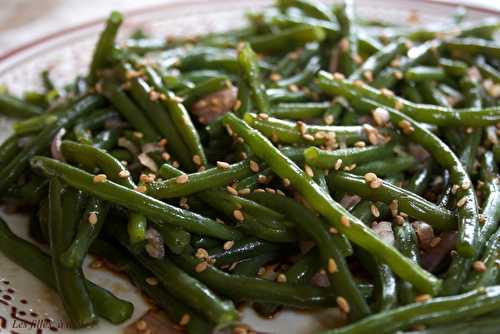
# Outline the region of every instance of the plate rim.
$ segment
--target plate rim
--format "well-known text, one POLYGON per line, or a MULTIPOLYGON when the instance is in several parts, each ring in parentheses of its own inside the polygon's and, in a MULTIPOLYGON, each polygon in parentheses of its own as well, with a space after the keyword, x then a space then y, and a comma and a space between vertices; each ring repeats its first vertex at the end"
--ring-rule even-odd
MULTIPOLYGON (((66 27, 47 34, 24 43, 16 47, 10 49, 0 54, 0 64, 17 55, 18 54, 44 44, 60 37, 82 30, 100 25, 104 23, 107 17, 100 17, 79 24, 66 27)), ((171 7, 184 6, 194 6, 200 4, 206 4, 208 0, 172 0, 171 2, 147 6, 139 8, 123 11, 124 17, 130 18, 142 15, 159 10, 164 10, 171 7)), ((500 15, 500 9, 489 8, 476 5, 461 3, 454 3, 444 0, 420 0, 421 2, 429 4, 436 4, 455 8, 460 6, 475 11, 490 14, 500 15)))

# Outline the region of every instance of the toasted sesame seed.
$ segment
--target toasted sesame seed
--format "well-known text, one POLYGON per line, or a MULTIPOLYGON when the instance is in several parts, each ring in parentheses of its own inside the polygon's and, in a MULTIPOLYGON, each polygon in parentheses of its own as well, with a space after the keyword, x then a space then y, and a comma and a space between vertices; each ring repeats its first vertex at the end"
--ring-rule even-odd
POLYGON ((369 172, 367 173, 363 176, 366 182, 369 183, 378 179, 377 175, 376 174, 372 172, 369 172))
POLYGON ((377 179, 369 183, 369 187, 372 189, 376 189, 381 187, 383 183, 384 182, 380 179, 377 179))
POLYGON ((396 79, 399 80, 403 79, 403 72, 398 70, 397 72, 396 70, 393 74, 396 79))
POLYGON ((349 219, 345 216, 341 216, 340 221, 341 224, 346 227, 350 227, 350 223, 349 219))
POLYGON ((394 96, 394 92, 386 88, 384 88, 380 89, 381 96, 382 95, 386 97, 390 97, 394 96))
MULTIPOLYGON (((333 75, 333 79, 340 80, 344 80, 345 78, 345 76, 343 74, 336 72, 333 75)), ((345 41, 347 42, 346 39, 345 41)))
POLYGON ((251 190, 250 188, 245 188, 238 190, 238 193, 241 195, 245 195, 250 194, 251 190))
POLYGON ((164 138, 162 138, 159 142, 158 144, 161 146, 166 146, 168 144, 168 140, 164 138))
POLYGON ((230 186, 226 186, 226 190, 231 194, 236 196, 237 194, 238 196, 238 192, 234 187, 230 186))
POLYGON ((378 207, 374 204, 371 204, 370 208, 371 212, 374 217, 379 218, 380 216, 380 211, 378 207))
POLYGON ((471 182, 469 180, 465 180, 465 182, 464 180, 461 186, 463 190, 468 190, 471 186, 471 182))
POLYGON ((291 183, 289 179, 288 178, 284 178, 282 181, 283 186, 288 187, 289 187, 291 183))
POLYGON ((403 225, 405 221, 405 218, 400 215, 395 215, 394 218, 394 223, 398 225, 403 225))
POLYGON ((325 115, 323 119, 323 120, 326 125, 330 125, 334 123, 334 116, 332 115, 325 115))
POLYGON ((226 170, 230 168, 230 164, 226 162, 221 161, 217 161, 216 165, 217 165, 218 168, 226 170))
POLYGON ((473 269, 478 272, 484 272, 488 269, 487 268, 484 262, 477 260, 479 261, 474 261, 472 265, 473 269))
POLYGON ((278 81, 282 79, 282 76, 280 74, 276 73, 273 73, 270 75, 270 79, 273 81, 278 81))
POLYGON ((369 82, 373 81, 373 72, 369 70, 363 73, 363 77, 369 82))
POLYGON ((354 143, 354 146, 358 148, 362 148, 366 147, 366 143, 363 141, 358 141, 354 143))
POLYGON ((435 237, 431 240, 430 245, 433 248, 437 246, 441 241, 441 238, 439 237, 435 237))
POLYGON ((145 280, 148 285, 155 286, 159 284, 159 280, 158 282, 157 278, 153 277, 149 277, 145 279, 145 280))
POLYGON ((185 326, 189 323, 191 318, 189 314, 185 313, 186 314, 183 314, 179 322, 180 327, 181 326, 185 326))
POLYGON ((261 174, 259 174, 257 179, 258 183, 264 184, 268 182, 268 180, 266 176, 261 174))
POLYGON ((336 302, 340 310, 344 313, 349 313, 350 311, 350 306, 348 302, 344 297, 340 296, 336 298, 336 302))
POLYGON ((288 86, 288 89, 292 92, 298 92, 299 90, 298 86, 294 84, 292 84, 288 86))
POLYGON ((88 218, 88 222, 89 224, 94 225, 98 222, 98 217, 96 212, 90 212, 88 218))
POLYGON ((327 269, 329 273, 334 273, 338 271, 338 268, 336 263, 334 259, 332 258, 331 257, 328 261, 327 269))
POLYGON ((147 174, 141 174, 139 179, 140 179, 141 182, 146 183, 150 183, 154 181, 156 177, 155 178, 154 174, 150 174, 146 175, 147 174))
POLYGON ((310 134, 305 134, 301 137, 304 137, 302 138, 308 141, 314 141, 314 136, 310 134))
POLYGON ((186 174, 183 174, 176 177, 176 183, 179 184, 184 184, 188 182, 189 178, 190 177, 186 174))
POLYGON ((128 178, 130 176, 130 172, 127 170, 121 170, 118 174, 119 177, 122 178, 128 178))
POLYGON ((431 300, 432 298, 433 297, 429 294, 420 294, 415 297, 415 301, 418 302, 426 302, 431 300))
POLYGON ((242 104, 240 100, 238 98, 235 102, 234 106, 234 110, 236 110, 240 109, 240 108, 242 104))
POLYGON ((141 193, 145 193, 147 191, 147 187, 143 185, 138 185, 140 186, 137 186, 134 190, 137 192, 141 193))
POLYGON ((256 161, 252 160, 250 160, 249 165, 251 171, 255 173, 258 173, 260 171, 260 167, 258 163, 256 161))
POLYGON ((200 156, 198 155, 194 155, 192 158, 192 160, 195 164, 199 166, 202 165, 202 160, 200 156))
POLYGON ((258 276, 262 276, 266 271, 266 268, 264 267, 260 267, 258 270, 257 274, 258 276))
POLYGON ((243 212, 240 210, 237 209, 233 211, 233 215, 235 219, 239 221, 243 221, 245 218, 243 212))
POLYGON ((363 62, 363 60, 361 56, 357 53, 353 55, 353 59, 356 64, 359 65, 363 62))
POLYGON ((209 256, 208 251, 203 248, 198 248, 196 251, 195 256, 196 258, 201 259, 207 259, 209 256))
POLYGON ((143 133, 138 131, 134 131, 133 134, 134 137, 138 139, 142 139, 144 136, 144 134, 143 133))
POLYGON ((313 177, 314 176, 314 172, 312 168, 309 165, 305 164, 304 167, 305 172, 309 177, 313 177))
POLYGON ((372 113, 372 115, 376 124, 380 126, 382 126, 386 124, 390 119, 390 115, 388 111, 386 109, 380 108, 376 108, 372 113))
POLYGON ((165 161, 167 161, 171 159, 171 157, 169 153, 165 152, 161 154, 162 159, 165 161))
POLYGON ((335 170, 339 170, 341 168, 343 160, 342 162, 342 159, 338 159, 335 164, 334 167, 335 170))
POLYGON ((287 282, 287 278, 285 274, 283 273, 279 273, 276 279, 276 281, 279 283, 285 283, 287 282))
POLYGON ((263 189, 258 188, 253 191, 257 193, 262 193, 266 191, 263 189))
POLYGON ((467 200, 467 198, 468 197, 464 196, 458 200, 456 204, 457 207, 460 208, 464 206, 467 200))
POLYGON ((208 265, 208 263, 206 262, 199 262, 195 267, 195 271, 199 273, 202 272, 207 269, 208 265))
POLYGON ((160 99, 161 95, 160 93, 153 90, 152 89, 149 93, 149 99, 152 101, 156 101, 160 99))
POLYGON ((398 211, 398 202, 397 200, 393 200, 389 205, 390 211, 391 209, 391 213, 393 216, 397 215, 398 211))
POLYGON ((137 321, 135 326, 137 330, 142 331, 146 330, 148 326, 146 322, 144 320, 140 320, 138 321, 137 321))
POLYGON ((257 114, 257 117, 262 120, 266 120, 269 119, 269 115, 265 113, 261 113, 257 114))
POLYGON ((184 197, 180 198, 179 202, 179 206, 184 209, 189 209, 188 199, 187 197, 184 197))
POLYGON ((93 181, 95 183, 103 183, 107 181, 107 175, 103 174, 98 174, 94 176, 93 181))
POLYGON ((272 188, 265 188, 265 191, 269 193, 275 194, 276 192, 276 190, 272 188))
POLYGON ((225 250, 228 250, 232 248, 234 246, 235 242, 231 240, 232 241, 226 241, 223 246, 224 251, 225 250))
POLYGON ((279 189, 277 189, 276 192, 277 194, 282 196, 286 196, 286 194, 282 191, 279 189))

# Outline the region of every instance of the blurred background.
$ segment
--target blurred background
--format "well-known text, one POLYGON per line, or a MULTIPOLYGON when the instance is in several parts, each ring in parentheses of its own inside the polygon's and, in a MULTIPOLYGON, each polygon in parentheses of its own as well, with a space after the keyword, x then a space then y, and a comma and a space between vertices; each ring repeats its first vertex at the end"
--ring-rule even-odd
MULTIPOLYGON (((183 0, 59 0, 0 0, 0 54, 38 38, 62 29, 104 17, 113 9, 124 11, 141 8, 157 4, 183 0)), ((440 0, 444 2, 460 3, 500 10, 500 0, 440 0)), ((384 0, 373 0, 382 3, 384 0)))

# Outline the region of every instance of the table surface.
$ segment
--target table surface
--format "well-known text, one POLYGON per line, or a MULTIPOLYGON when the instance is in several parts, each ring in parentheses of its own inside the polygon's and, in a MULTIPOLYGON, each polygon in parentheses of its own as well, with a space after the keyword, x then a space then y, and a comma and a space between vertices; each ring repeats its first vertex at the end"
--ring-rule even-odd
MULTIPOLYGON (((79 0, 2 0, 2 9, 0 13, 0 54, 38 38, 67 27, 74 26, 98 18, 105 17, 113 9, 125 11, 167 2, 175 0, 87 0, 83 1, 79 0)), ((500 0, 443 0, 447 2, 469 4, 474 6, 491 8, 500 10, 500 0)))

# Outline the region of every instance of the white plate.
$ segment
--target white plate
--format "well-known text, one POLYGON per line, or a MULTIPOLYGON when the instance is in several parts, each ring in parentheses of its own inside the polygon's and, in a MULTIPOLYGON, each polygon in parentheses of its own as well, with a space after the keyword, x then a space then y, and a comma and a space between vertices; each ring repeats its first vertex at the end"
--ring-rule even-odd
MULTIPOLYGON (((38 74, 41 70, 52 67, 52 73, 59 83, 68 82, 77 75, 87 72, 87 65, 98 33, 102 27, 102 19, 79 26, 66 29, 33 42, 0 56, 0 84, 7 84, 10 90, 17 93, 27 90, 39 88, 41 84, 38 74)), ((272 4, 271 0, 212 0, 200 1, 172 1, 167 4, 128 13, 121 35, 126 37, 136 26, 144 26, 154 35, 160 36, 173 35, 190 35, 234 28, 244 23, 244 13, 250 10, 256 10, 272 4)), ((51 319, 55 325, 66 322, 58 296, 26 272, 0 254, 0 333, 71 333, 71 330, 60 328, 12 328, 36 320, 51 319)), ((438 22, 448 19, 453 10, 453 6, 432 1, 390 0, 379 1, 357 0, 357 11, 362 17, 404 24, 410 16, 417 12, 421 22, 438 22)), ((243 321, 250 324, 257 330, 269 333, 282 333, 293 334, 312 333, 331 326, 333 310, 327 310, 316 314, 288 311, 281 312, 272 320, 266 320, 259 317, 251 310, 244 310, 243 321)), ((102 320, 92 329, 77 331, 81 333, 122 333, 125 327, 143 314, 147 309, 145 302, 129 282, 106 271, 91 269, 85 264, 85 273, 88 278, 98 284, 111 290, 118 296, 134 303, 135 311, 130 322, 121 326, 114 326, 102 320)), ((15 232, 26 238, 26 217, 19 215, 6 215, 2 212, 3 216, 15 232)), ((498 12, 469 8, 468 19, 475 19, 499 14, 498 12)), ((10 121, 0 117, 0 142, 10 133, 10 121)))

